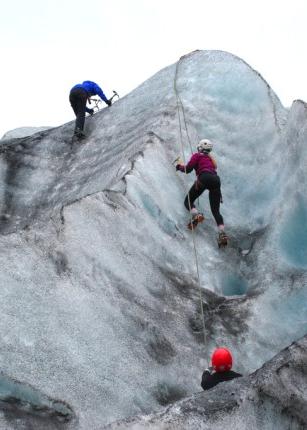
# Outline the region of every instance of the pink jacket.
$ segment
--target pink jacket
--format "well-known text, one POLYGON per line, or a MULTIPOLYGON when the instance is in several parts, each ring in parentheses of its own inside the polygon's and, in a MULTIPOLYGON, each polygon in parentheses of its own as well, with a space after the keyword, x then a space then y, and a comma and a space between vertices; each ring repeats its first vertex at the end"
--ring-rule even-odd
POLYGON ((194 169, 195 169, 197 177, 202 173, 205 172, 209 172, 213 174, 217 174, 216 170, 217 166, 215 161, 212 157, 207 154, 197 152, 193 154, 190 160, 187 164, 186 166, 182 165, 178 166, 180 171, 189 173, 194 169))

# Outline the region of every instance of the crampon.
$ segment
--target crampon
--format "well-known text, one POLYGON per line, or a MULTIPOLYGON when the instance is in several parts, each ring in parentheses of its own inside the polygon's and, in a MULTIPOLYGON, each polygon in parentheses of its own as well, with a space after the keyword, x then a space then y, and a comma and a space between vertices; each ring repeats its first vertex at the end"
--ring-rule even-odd
POLYGON ((221 248, 221 247, 223 248, 227 246, 228 242, 228 238, 227 234, 223 231, 221 231, 218 236, 218 240, 217 238, 218 243, 218 247, 221 248))
POLYGON ((192 220, 188 223, 187 227, 191 230, 195 229, 198 224, 203 222, 204 220, 205 219, 203 214, 199 213, 199 214, 193 216, 192 220))

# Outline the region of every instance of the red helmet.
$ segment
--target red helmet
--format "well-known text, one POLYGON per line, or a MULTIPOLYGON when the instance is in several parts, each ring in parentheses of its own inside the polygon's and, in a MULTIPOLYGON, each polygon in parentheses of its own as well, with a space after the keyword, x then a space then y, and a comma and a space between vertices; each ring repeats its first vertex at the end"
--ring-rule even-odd
POLYGON ((225 348, 217 348, 213 353, 211 358, 212 364, 213 367, 216 372, 222 372, 230 370, 232 366, 232 356, 229 350, 225 348))

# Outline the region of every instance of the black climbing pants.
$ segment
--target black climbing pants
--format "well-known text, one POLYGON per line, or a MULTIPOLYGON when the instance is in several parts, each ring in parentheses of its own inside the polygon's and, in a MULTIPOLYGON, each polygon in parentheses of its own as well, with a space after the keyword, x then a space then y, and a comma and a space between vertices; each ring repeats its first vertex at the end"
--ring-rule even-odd
POLYGON ((80 128, 78 129, 83 130, 84 126, 86 109, 86 105, 88 96, 87 92, 81 88, 75 88, 77 89, 72 89, 69 96, 69 100, 72 107, 76 116, 76 122, 75 129, 80 128))
POLYGON ((184 204, 187 210, 189 210, 195 207, 194 203, 197 198, 207 189, 209 190, 209 199, 211 211, 216 221, 217 225, 223 224, 223 218, 219 211, 220 207, 221 197, 221 185, 219 176, 212 174, 208 172, 202 172, 199 176, 189 191, 189 192, 184 201, 184 204), (188 205, 190 200, 190 206, 188 205))

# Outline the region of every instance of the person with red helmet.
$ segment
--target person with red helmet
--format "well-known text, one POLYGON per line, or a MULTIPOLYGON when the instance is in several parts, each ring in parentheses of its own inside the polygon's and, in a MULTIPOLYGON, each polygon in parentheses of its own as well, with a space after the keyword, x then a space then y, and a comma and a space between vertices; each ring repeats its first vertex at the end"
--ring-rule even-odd
POLYGON ((217 348, 213 353, 211 359, 212 366, 204 371, 202 377, 201 385, 204 390, 208 390, 216 385, 221 382, 228 381, 238 377, 241 377, 242 375, 238 373, 231 370, 232 366, 232 356, 229 350, 225 348, 217 348))

